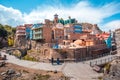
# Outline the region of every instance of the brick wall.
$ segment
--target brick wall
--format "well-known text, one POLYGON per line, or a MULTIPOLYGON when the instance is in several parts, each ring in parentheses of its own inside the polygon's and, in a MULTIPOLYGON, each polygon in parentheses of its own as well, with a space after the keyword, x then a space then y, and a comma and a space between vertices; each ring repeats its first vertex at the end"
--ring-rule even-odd
POLYGON ((51 43, 52 39, 52 29, 49 27, 43 27, 43 40, 44 38, 46 43, 51 43))

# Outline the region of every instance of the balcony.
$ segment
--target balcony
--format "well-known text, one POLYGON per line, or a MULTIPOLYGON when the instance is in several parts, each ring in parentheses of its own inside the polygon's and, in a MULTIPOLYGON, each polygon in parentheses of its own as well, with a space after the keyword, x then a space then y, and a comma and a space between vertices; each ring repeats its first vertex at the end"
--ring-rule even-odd
POLYGON ((16 33, 23 32, 25 32, 25 30, 17 30, 16 33))
POLYGON ((43 37, 41 36, 37 37, 33 37, 33 39, 43 39, 43 37))
POLYGON ((39 32, 33 32, 33 34, 42 34, 42 31, 37 31, 39 32))
POLYGON ((25 36, 27 34, 16 34, 16 36, 25 36))

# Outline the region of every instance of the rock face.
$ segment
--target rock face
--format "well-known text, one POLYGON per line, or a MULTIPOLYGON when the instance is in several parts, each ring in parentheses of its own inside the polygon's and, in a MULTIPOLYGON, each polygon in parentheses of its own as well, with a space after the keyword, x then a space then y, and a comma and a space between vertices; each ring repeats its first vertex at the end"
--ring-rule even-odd
POLYGON ((117 60, 111 63, 111 65, 110 70, 108 74, 104 76, 103 80, 120 80, 120 60, 117 60))
POLYGON ((83 30, 93 30, 94 28, 95 32, 99 33, 103 33, 102 32, 99 28, 97 24, 93 24, 95 25, 88 23, 81 23, 83 30))

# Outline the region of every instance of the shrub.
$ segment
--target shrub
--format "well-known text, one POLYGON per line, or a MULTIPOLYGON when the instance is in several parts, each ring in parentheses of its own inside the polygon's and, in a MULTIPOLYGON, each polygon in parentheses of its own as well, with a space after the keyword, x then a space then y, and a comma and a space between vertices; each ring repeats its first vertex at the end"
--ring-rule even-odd
POLYGON ((27 55, 21 59, 24 59, 22 60, 34 61, 39 61, 37 59, 28 55, 27 55))
POLYGON ((50 77, 50 75, 46 75, 36 74, 34 78, 36 80, 48 80, 50 77))

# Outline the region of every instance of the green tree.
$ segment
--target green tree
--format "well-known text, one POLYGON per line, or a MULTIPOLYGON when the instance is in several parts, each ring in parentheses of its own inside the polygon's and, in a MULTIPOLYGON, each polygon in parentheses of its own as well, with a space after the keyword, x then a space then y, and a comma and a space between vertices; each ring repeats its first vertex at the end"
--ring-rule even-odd
POLYGON ((16 30, 16 28, 12 28, 12 33, 15 34, 16 30))
POLYGON ((12 27, 8 25, 4 25, 4 28, 7 32, 9 37, 10 34, 11 36, 12 34, 12 27))
POLYGON ((7 36, 7 32, 4 28, 3 25, 0 24, 0 41, 1 43, 4 38, 5 40, 7 36))

